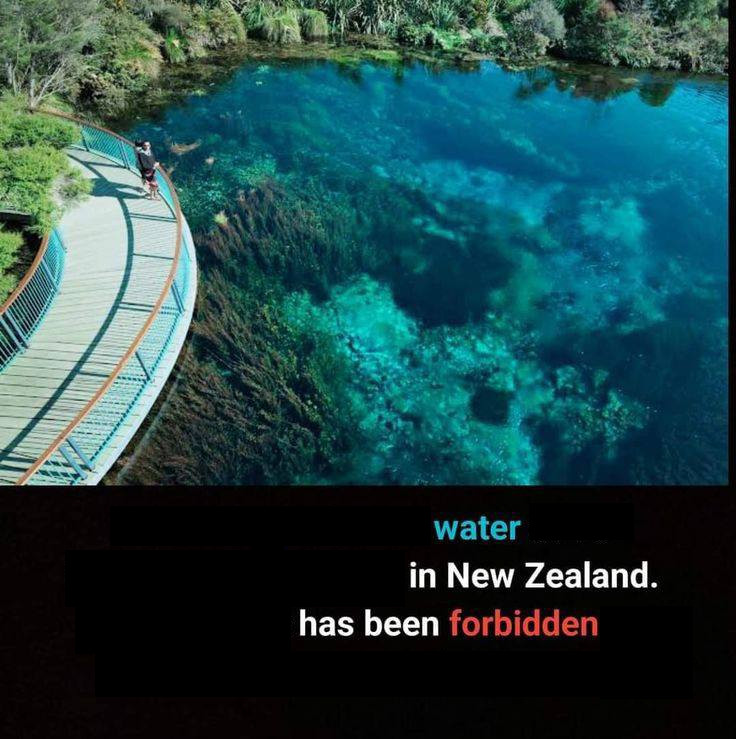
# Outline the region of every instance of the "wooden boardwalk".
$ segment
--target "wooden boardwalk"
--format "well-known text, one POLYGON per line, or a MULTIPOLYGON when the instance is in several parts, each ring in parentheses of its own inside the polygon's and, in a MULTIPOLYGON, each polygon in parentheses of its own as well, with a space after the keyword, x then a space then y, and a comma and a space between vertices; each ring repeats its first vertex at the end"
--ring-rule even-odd
MULTIPOLYGON (((92 182, 92 195, 63 216, 59 229, 67 251, 60 291, 25 352, 16 357, 0 376, 0 483, 13 483, 30 467, 89 401, 128 350, 162 292, 175 254, 177 221, 163 200, 153 201, 143 198, 139 179, 133 172, 97 154, 75 149, 68 152, 71 160, 92 182)), ((172 367, 184 336, 181 336, 169 361, 172 367)), ((129 429, 123 444, 136 429, 129 429)), ((110 462, 122 451, 119 447, 110 462)), ((188 319, 182 329, 186 334, 188 319)))

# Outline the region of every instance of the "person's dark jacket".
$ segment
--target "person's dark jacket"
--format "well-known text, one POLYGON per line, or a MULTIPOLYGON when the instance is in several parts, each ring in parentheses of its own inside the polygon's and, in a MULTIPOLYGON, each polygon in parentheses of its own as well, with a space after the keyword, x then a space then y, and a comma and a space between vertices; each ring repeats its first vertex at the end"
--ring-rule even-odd
POLYGON ((138 166, 141 172, 149 171, 155 169, 156 160, 152 151, 147 153, 142 150, 137 150, 136 155, 138 166))

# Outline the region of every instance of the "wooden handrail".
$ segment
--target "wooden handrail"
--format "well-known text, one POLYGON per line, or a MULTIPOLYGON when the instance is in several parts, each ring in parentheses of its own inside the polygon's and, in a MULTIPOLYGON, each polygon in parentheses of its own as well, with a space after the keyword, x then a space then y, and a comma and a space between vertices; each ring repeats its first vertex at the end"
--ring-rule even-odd
POLYGON ((47 250, 50 236, 48 234, 43 237, 42 242, 34 259, 28 270, 11 293, 6 299, 0 307, 0 317, 7 311, 20 295, 28 282, 35 274, 47 250))
MULTIPOLYGON (((162 166, 159 171, 168 184, 172 199, 177 224, 175 250, 172 266, 161 293, 148 318, 130 346, 103 384, 77 415, 54 440, 41 455, 16 482, 16 485, 24 485, 51 456, 74 430, 86 417, 109 388, 138 348, 163 305, 174 280, 179 263, 183 228, 183 219, 177 194, 169 176, 162 166)), ((63 112, 49 109, 41 109, 39 113, 60 117, 81 125, 90 126, 113 136, 126 144, 133 146, 132 142, 109 129, 89 123, 63 112)))

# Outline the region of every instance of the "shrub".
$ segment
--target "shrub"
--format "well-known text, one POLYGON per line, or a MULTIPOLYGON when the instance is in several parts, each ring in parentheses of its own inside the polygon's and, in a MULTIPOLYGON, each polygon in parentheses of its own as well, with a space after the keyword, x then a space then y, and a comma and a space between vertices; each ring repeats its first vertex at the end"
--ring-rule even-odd
POLYGON ((513 19, 513 16, 530 5, 530 0, 496 0, 492 11, 495 16, 505 21, 513 19))
POLYGON ((193 21, 191 10, 183 4, 170 2, 161 2, 155 6, 150 23, 151 27, 160 34, 168 34, 171 29, 183 34, 193 21))
POLYGON ((692 19, 706 19, 715 18, 718 13, 718 0, 648 0, 648 6, 656 20, 671 25, 677 22, 692 19))
POLYGON ((416 47, 423 47, 427 44, 427 39, 433 29, 427 24, 418 25, 411 23, 403 23, 398 28, 397 33, 397 37, 400 42, 409 46, 416 47))
POLYGON ((428 6, 428 13, 429 21, 435 29, 448 31, 455 30, 459 27, 459 16, 456 4, 448 0, 432 0, 428 6))
POLYGON ((514 27, 524 27, 529 31, 545 36, 551 42, 560 42, 565 34, 565 26, 564 19, 551 0, 535 0, 532 5, 516 14, 513 20, 514 27))
POLYGON ((612 18, 604 18, 599 14, 588 11, 584 14, 579 23, 572 27, 565 40, 566 55, 613 66, 622 65, 633 67, 679 67, 678 62, 667 54, 668 39, 666 29, 656 26, 650 13, 643 11, 635 13, 621 13, 612 18))
POLYGON ((41 234, 48 232, 59 215, 65 202, 78 197, 88 190, 88 184, 77 170, 72 168, 62 148, 77 140, 79 132, 74 124, 23 111, 18 100, 6 97, 0 100, 0 202, 8 207, 29 214, 32 219, 31 230, 41 234))
POLYGON ((207 48, 217 48, 225 45, 244 42, 246 38, 246 31, 244 20, 227 0, 214 0, 209 4, 197 6, 192 13, 192 22, 187 28, 185 34, 189 56, 203 56, 207 48))
POLYGON ((89 53, 87 68, 77 81, 73 95, 77 104, 90 105, 107 115, 118 114, 125 108, 129 97, 146 89, 152 80, 158 76, 163 60, 159 46, 161 40, 143 20, 130 12, 116 11, 107 14, 104 19, 103 32, 95 46, 89 53))
MULTIPOLYGON (((0 274, 4 274, 16 261, 17 253, 23 242, 22 236, 18 233, 4 230, 0 225, 0 274)), ((0 301, 4 300, 5 296, 0 296, 0 301)))
POLYGON ((368 34, 395 33, 406 17, 406 13, 404 0, 356 0, 356 5, 353 17, 358 30, 368 34))
POLYGON ((468 41, 468 45, 470 49, 479 53, 488 54, 494 53, 503 54, 508 50, 508 42, 505 35, 491 35, 479 29, 472 29, 470 37, 468 41))
POLYGON ((13 269, 18 261, 18 253, 23 243, 23 239, 20 233, 9 231, 5 231, 0 225, 0 304, 5 301, 17 284, 19 276, 13 273, 13 269))
POLYGON ((491 0, 471 0, 468 15, 468 21, 470 26, 474 28, 483 29, 485 25, 487 18, 492 15, 491 10, 491 0))
POLYGON ((184 62, 187 57, 182 36, 174 28, 170 28, 164 41, 164 48, 168 59, 171 63, 178 64, 184 62))
POLYGON ((513 55, 518 57, 534 59, 542 56, 546 53, 550 43, 550 39, 544 35, 535 31, 523 24, 514 24, 509 35, 512 46, 513 55))
POLYGON ((302 39, 301 35, 300 14, 294 9, 288 9, 283 12, 273 16, 269 16, 262 27, 263 37, 269 41, 279 43, 299 43, 302 39))
POLYGON ((707 73, 726 73, 728 69, 728 21, 722 17, 711 19, 699 19, 682 22, 676 26, 668 45, 671 49, 671 53, 683 71, 687 71, 707 73))
POLYGON ((329 37, 329 24, 326 16, 322 11, 311 9, 303 9, 300 14, 300 28, 302 37, 307 40, 323 39, 329 37))
POLYGON ((0 147, 7 148, 13 148, 46 144, 52 147, 61 149, 69 146, 77 141, 79 137, 79 132, 77 126, 61 119, 42 115, 28 115, 23 109, 21 99, 4 98, 0 103, 0 147))

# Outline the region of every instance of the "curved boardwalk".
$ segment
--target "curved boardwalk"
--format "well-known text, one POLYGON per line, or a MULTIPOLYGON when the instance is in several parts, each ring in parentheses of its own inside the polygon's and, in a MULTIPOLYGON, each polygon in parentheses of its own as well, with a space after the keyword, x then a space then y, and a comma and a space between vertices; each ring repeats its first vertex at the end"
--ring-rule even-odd
MULTIPOLYGON (((129 349, 162 292, 175 255, 177 224, 174 216, 163 200, 151 201, 142 197, 139 178, 131 171, 95 153, 75 149, 68 152, 71 160, 92 182, 92 195, 63 216, 59 229, 66 248, 66 261, 59 292, 27 348, 0 375, 0 483, 14 483, 30 467, 91 399, 129 349)), ((139 425, 172 368, 188 328, 194 296, 192 289, 186 316, 167 352, 160 375, 116 436, 105 456, 85 482, 96 482, 115 460, 139 425)), ((195 269, 190 278, 196 280, 195 269)))

